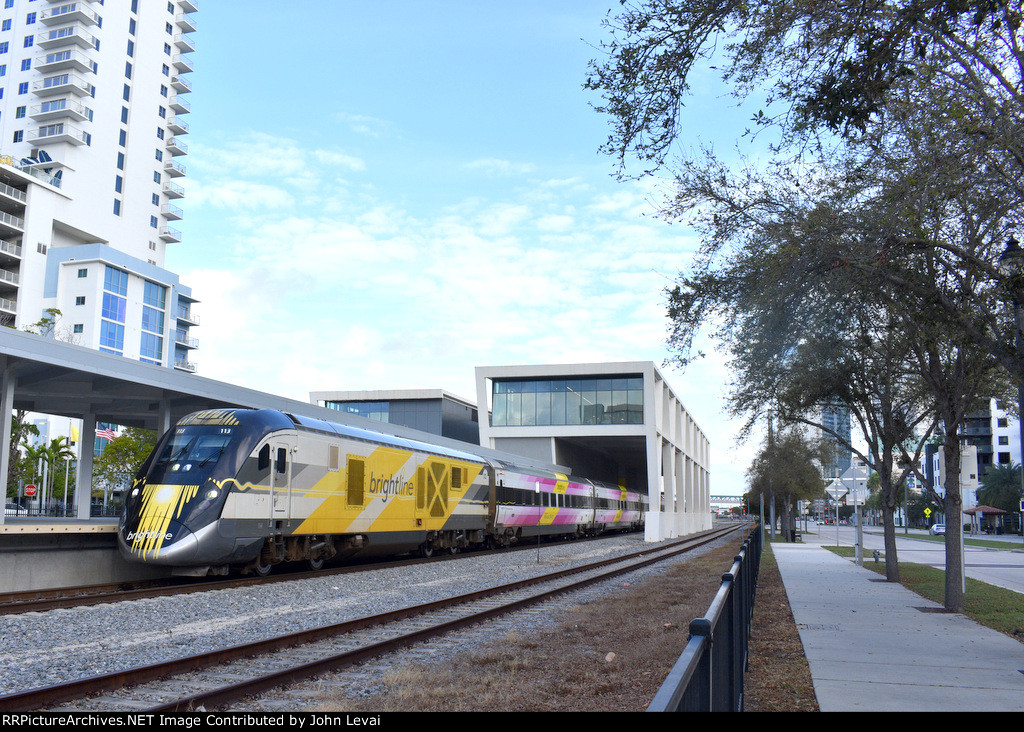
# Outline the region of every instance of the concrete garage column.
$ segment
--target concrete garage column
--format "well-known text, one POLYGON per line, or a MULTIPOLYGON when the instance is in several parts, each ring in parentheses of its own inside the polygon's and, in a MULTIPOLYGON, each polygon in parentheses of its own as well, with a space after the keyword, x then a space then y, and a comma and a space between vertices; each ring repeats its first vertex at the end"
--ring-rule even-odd
POLYGON ((93 476, 93 458, 97 419, 95 414, 83 414, 80 452, 76 482, 76 510, 78 520, 88 521, 90 517, 91 495, 93 476))
POLYGON ((674 468, 675 462, 673 454, 675 449, 672 444, 663 439, 661 453, 661 466, 664 484, 664 513, 665 525, 662 531, 662 538, 674 538, 679 535, 675 519, 678 511, 676 489, 676 478, 674 468))
MULTIPOLYGON (((6 489, 10 467, 9 461, 10 451, 12 414, 14 409, 14 391, 16 378, 8 364, 7 357, 0 357, 0 374, 2 374, 0 385, 0 414, 3 418, 0 422, 0 482, 5 488, 5 504, 6 502, 6 489)), ((0 525, 5 524, 5 511, 0 516, 0 525)))
POLYGON ((676 477, 676 491, 678 496, 676 509, 677 513, 677 535, 684 536, 689 533, 689 528, 686 520, 687 512, 691 511, 690 501, 690 497, 687 493, 684 465, 685 461, 682 451, 677 448, 673 450, 674 455, 673 466, 674 473, 676 477))
POLYGON ((170 400, 167 398, 162 398, 159 403, 157 434, 157 440, 171 428, 171 413, 170 400))

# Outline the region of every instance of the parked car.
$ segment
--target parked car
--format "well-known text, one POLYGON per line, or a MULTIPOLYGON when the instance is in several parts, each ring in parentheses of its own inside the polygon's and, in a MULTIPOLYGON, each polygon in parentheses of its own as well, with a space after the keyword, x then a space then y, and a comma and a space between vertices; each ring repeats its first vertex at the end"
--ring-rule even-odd
POLYGON ((935 524, 930 527, 929 531, 930 535, 944 535, 946 527, 945 524, 935 524))
POLYGON ((28 514, 28 510, 15 503, 7 502, 5 505, 5 516, 23 516, 28 514))

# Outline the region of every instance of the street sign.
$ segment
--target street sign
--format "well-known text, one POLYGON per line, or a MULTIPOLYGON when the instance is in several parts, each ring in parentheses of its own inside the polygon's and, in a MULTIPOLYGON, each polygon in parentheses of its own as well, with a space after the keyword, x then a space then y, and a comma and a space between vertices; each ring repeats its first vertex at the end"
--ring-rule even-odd
POLYGON ((926 518, 929 518, 931 514, 931 509, 929 508, 925 508, 924 510, 924 514, 926 518))
POLYGON ((829 486, 825 491, 836 501, 847 493, 847 489, 843 487, 835 486, 829 486))
POLYGON ((36 485, 29 484, 24 487, 24 495, 30 497, 36 495, 37 491, 36 485))

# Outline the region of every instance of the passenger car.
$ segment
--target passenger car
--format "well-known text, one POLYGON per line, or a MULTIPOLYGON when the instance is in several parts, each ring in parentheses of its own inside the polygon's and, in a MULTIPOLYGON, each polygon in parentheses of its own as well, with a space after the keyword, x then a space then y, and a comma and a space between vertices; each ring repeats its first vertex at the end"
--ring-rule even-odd
POLYGON ((15 503, 7 502, 5 505, 5 516, 22 516, 27 515, 28 511, 24 508, 15 503))
POLYGON ((944 535, 946 530, 945 524, 935 524, 930 527, 929 532, 930 535, 944 535))

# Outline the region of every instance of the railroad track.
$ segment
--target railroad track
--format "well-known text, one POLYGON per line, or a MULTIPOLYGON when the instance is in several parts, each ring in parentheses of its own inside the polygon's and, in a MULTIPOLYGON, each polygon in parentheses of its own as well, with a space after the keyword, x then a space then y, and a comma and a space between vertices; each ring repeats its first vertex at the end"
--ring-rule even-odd
MULTIPOLYGON (((429 558, 405 558, 398 560, 381 560, 353 563, 309 571, 281 571, 266 577, 248 576, 219 579, 202 578, 198 580, 172 577, 146 581, 124 582, 12 592, 0 592, 0 616, 32 612, 43 612, 56 609, 77 607, 243 587, 254 585, 360 572, 418 563, 456 560, 465 556, 473 556, 476 552, 429 558)), ((499 551, 519 551, 534 550, 534 546, 525 543, 499 551)), ((566 541, 548 541, 543 546, 556 546, 566 541)), ((572 541, 600 541, 604 536, 572 541)))
POLYGON ((139 667, 33 690, 0 696, 0 712, 41 711, 130 711, 169 712, 220 708, 238 700, 334 671, 476 624, 692 550, 741 529, 737 526, 708 532, 669 544, 438 601, 147 666, 139 667))

